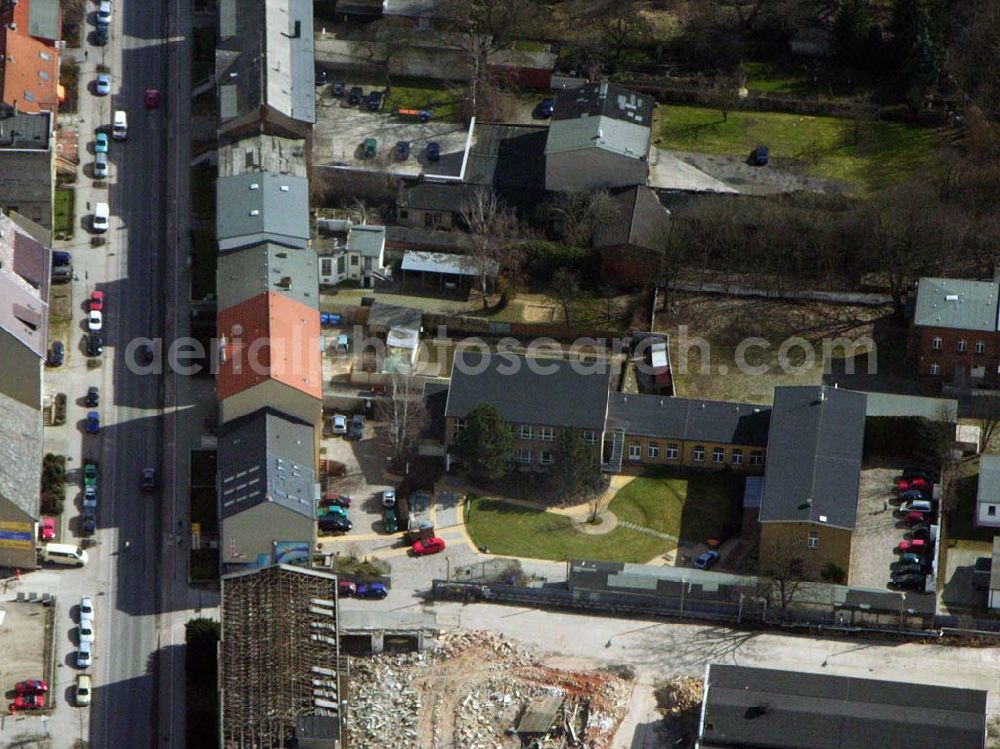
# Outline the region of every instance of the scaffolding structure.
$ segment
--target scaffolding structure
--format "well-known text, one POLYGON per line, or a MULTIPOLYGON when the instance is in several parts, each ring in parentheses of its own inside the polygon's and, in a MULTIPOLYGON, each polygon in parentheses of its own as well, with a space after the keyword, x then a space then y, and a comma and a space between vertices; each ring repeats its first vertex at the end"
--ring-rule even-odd
POLYGON ((220 646, 220 708, 222 749, 272 749, 291 746, 295 740, 297 725, 308 725, 311 734, 321 725, 334 746, 339 744, 341 702, 339 683, 340 665, 337 608, 337 577, 333 573, 288 565, 277 565, 222 576, 222 636, 220 646))

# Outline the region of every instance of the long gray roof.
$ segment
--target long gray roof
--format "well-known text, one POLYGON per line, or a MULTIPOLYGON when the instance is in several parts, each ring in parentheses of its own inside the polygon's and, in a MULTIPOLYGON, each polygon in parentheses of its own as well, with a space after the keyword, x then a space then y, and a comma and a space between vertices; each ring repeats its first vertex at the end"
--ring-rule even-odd
POLYGON ((760 405, 663 397, 655 395, 612 393, 609 398, 608 411, 608 428, 623 428, 627 434, 641 436, 756 446, 766 446, 770 419, 770 408, 760 405))
POLYGON ((19 112, 15 114, 12 108, 0 102, 0 148, 8 148, 18 150, 30 150, 47 151, 50 147, 50 137, 54 129, 52 113, 45 111, 34 113, 19 112))
POLYGON ((977 502, 987 504, 1000 504, 1000 455, 983 453, 980 458, 977 498, 977 502))
POLYGON ((265 105, 295 120, 310 124, 315 123, 314 34, 312 0, 220 0, 220 40, 216 53, 216 77, 219 82, 220 119, 224 121, 256 111, 265 105))
POLYGON ((553 108, 552 121, 556 123, 567 120, 601 116, 648 127, 652 125, 653 107, 653 100, 651 96, 634 92, 615 84, 603 83, 595 83, 561 90, 556 94, 553 108))
POLYGON ((43 427, 41 411, 0 393, 0 438, 0 500, 6 500, 36 520, 39 516, 39 491, 43 450, 43 427))
POLYGON ((998 327, 998 304, 1000 281, 977 281, 956 279, 924 277, 919 282, 914 317, 914 325, 981 331, 996 331, 998 327))
POLYGON ((654 191, 642 184, 617 190, 612 193, 615 210, 609 220, 602 221, 595 229, 593 243, 595 248, 631 245, 647 249, 655 249, 659 239, 659 235, 668 225, 670 213, 660 202, 654 191))
POLYGON ((812 522, 847 529, 855 528, 865 426, 866 396, 862 393, 822 386, 776 387, 769 434, 765 473, 765 484, 760 515, 761 522, 778 521, 812 522))
POLYGON ((895 682, 729 665, 713 664, 709 667, 701 732, 702 746, 708 749, 727 747, 759 747, 768 749, 908 749, 917 745, 938 749, 977 749, 985 744, 987 691, 934 686, 911 681, 895 682))
POLYGON ((222 426, 218 441, 219 490, 220 518, 224 519, 270 501, 307 517, 315 517, 314 427, 284 416, 270 409, 263 409, 222 426))
POLYGON ((217 262, 218 309, 225 309, 266 292, 274 292, 295 300, 313 309, 318 309, 319 294, 316 256, 312 249, 294 249, 268 242, 220 255, 217 262))
POLYGON ((308 176, 307 170, 304 140, 263 133, 259 133, 253 136, 243 137, 236 142, 223 144, 218 149, 218 173, 220 177, 249 173, 269 172, 294 175, 304 178, 308 176))
POLYGON ((58 0, 31 0, 29 7, 29 27, 28 32, 30 36, 53 41, 60 39, 60 5, 58 0))
POLYGON ((216 231, 220 252, 268 241, 299 248, 306 247, 310 236, 308 180, 297 176, 269 173, 259 173, 224 177, 217 180, 217 208, 216 231))
POLYGON ((603 430, 607 411, 609 376, 607 365, 595 365, 560 359, 531 359, 511 354, 486 354, 479 351, 459 349, 455 354, 446 412, 448 418, 464 418, 477 406, 487 403, 496 407, 506 421, 512 423, 574 428, 598 431, 603 430))
POLYGON ((638 159, 645 157, 648 152, 652 120, 653 102, 650 96, 629 91, 614 84, 603 83, 562 90, 555 97, 552 119, 545 148, 546 155, 570 151, 599 148, 638 159))

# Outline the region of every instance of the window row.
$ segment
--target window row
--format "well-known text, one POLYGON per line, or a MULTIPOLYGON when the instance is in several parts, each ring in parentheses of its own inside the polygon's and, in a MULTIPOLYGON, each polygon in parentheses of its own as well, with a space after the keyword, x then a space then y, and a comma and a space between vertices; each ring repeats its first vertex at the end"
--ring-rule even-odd
MULTIPOLYGON (((524 465, 532 464, 534 462, 536 455, 530 448, 518 448, 515 453, 515 462, 524 465)), ((548 450, 541 450, 537 452, 537 461, 540 465, 547 466, 553 464, 553 453, 548 450)))
MULTIPOLYGON (((934 337, 931 342, 931 346, 932 350, 939 351, 943 349, 943 340, 939 337, 934 337)), ((955 346, 958 353, 965 353, 967 350, 967 341, 964 339, 960 339, 955 346)), ((974 350, 976 354, 983 354, 985 351, 985 342, 979 339, 974 346, 974 350)))
MULTIPOLYGON (((628 460, 633 461, 642 461, 642 443, 633 440, 628 446, 628 460)), ((661 452, 661 443, 649 440, 646 444, 646 457, 650 459, 659 459, 661 452)), ((680 444, 667 442, 665 446, 665 459, 670 460, 678 460, 680 456, 680 444)), ((707 453, 706 446, 696 445, 692 448, 692 461, 697 462, 705 462, 707 453)), ((715 446, 712 450, 712 463, 721 464, 726 463, 726 448, 715 446)), ((744 461, 744 451, 740 448, 731 448, 729 462, 733 465, 741 465, 744 461)), ((750 465, 755 466, 761 466, 764 462, 764 456, 763 451, 755 450, 750 453, 750 465)))

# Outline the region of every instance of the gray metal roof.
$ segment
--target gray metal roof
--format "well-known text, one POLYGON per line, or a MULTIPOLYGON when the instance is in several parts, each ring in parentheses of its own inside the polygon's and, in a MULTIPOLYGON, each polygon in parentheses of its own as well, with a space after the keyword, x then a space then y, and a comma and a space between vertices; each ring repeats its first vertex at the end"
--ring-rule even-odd
POLYGON ((760 514, 760 522, 792 521, 817 523, 847 529, 855 528, 865 425, 866 395, 861 393, 822 386, 776 387, 772 410, 765 471, 765 485, 760 514))
POLYGON ((59 0, 30 0, 29 11, 29 23, 28 32, 30 36, 42 39, 54 41, 60 39, 60 11, 59 0))
POLYGON ((572 589, 646 593, 652 595, 676 595, 683 584, 687 593, 693 597, 726 600, 735 600, 741 591, 758 588, 758 578, 708 570, 701 570, 694 568, 584 560, 571 560, 567 583, 572 589))
POLYGON ((876 392, 867 392, 866 416, 871 417, 920 417, 933 421, 939 421, 956 424, 958 416, 958 400, 876 392))
POLYGON ((384 226, 353 224, 348 232, 347 251, 360 253, 364 257, 369 257, 375 259, 381 258, 384 251, 386 231, 384 226))
POLYGON ((651 96, 634 92, 615 84, 597 83, 573 88, 561 89, 555 96, 552 119, 553 124, 568 120, 601 116, 608 118, 636 124, 649 128, 652 123, 654 102, 651 96))
POLYGON ((35 520, 39 517, 41 470, 43 451, 43 425, 41 412, 0 392, 0 413, 4 414, 0 421, 0 501, 9 502, 35 520))
POLYGON ((764 749, 907 749, 917 745, 942 749, 973 749, 985 746, 987 691, 934 686, 908 680, 896 682, 728 665, 711 664, 708 673, 701 731, 702 745, 706 749, 726 747, 758 747, 764 749))
POLYGON ((550 126, 544 152, 548 156, 559 153, 594 149, 598 148, 635 159, 645 159, 648 152, 650 137, 650 126, 603 116, 554 121, 550 126))
POLYGON ((615 210, 609 220, 602 221, 595 229, 593 243, 594 248, 622 246, 629 245, 649 249, 656 249, 661 234, 668 225, 670 213, 660 202, 654 191, 642 185, 637 185, 613 191, 615 210))
POLYGON ((216 77, 220 84, 220 117, 223 121, 250 113, 267 106, 295 120, 311 124, 315 121, 314 47, 313 9, 311 0, 220 0, 220 39, 216 53, 216 77))
POLYGON ((315 517, 314 428, 308 425, 291 419, 269 409, 263 409, 224 425, 220 429, 218 444, 220 518, 224 519, 270 501, 309 518, 315 517))
POLYGON ((418 182, 409 184, 405 183, 401 184, 397 194, 397 208, 420 210, 459 212, 465 203, 475 197, 478 188, 474 185, 461 183, 448 183, 418 182))
POLYGON ((924 277, 919 282, 914 317, 914 325, 981 331, 996 331, 998 327, 998 302, 1000 281, 975 281, 956 279, 924 277))
POLYGON ((13 109, 0 103, 0 148, 6 148, 20 150, 34 150, 47 151, 50 147, 50 137, 54 129, 53 125, 52 114, 46 111, 35 113, 26 113, 20 112, 14 114, 13 109))
POLYGON ((220 252, 267 241, 300 248, 307 247, 310 234, 308 180, 297 176, 269 173, 261 173, 223 177, 217 180, 217 208, 216 231, 220 252))
POLYGON ((1000 454, 984 454, 980 455, 977 502, 983 504, 1000 504, 1000 454))
POLYGON ((231 176, 239 174, 268 172, 292 175, 305 178, 307 174, 305 151, 305 141, 268 134, 259 134, 247 137, 243 137, 235 142, 221 145, 218 150, 218 173, 220 177, 231 176))
POLYGON ((473 132, 473 139, 464 176, 464 183, 479 185, 489 185, 497 189, 510 188, 533 190, 544 190, 545 175, 544 170, 544 152, 549 128, 542 126, 506 125, 487 123, 476 123, 473 132))
POLYGON ((436 253, 417 251, 405 251, 401 267, 403 271, 427 272, 466 276, 478 276, 478 271, 473 261, 466 255, 443 253, 436 253))
POLYGON ((608 428, 621 428, 631 435, 765 447, 767 443, 771 409, 760 405, 676 398, 647 394, 611 393, 608 404, 608 428))
POLYGON ((480 404, 489 403, 497 408, 505 420, 511 423, 575 428, 598 431, 603 431, 608 405, 609 372, 607 364, 592 364, 560 359, 530 358, 508 354, 491 354, 460 348, 455 354, 446 412, 448 418, 463 418, 480 404))
POLYGON ((318 272, 315 253, 310 248, 294 249, 272 243, 262 243, 247 248, 219 255, 217 261, 218 309, 225 309, 266 292, 274 292, 295 300, 315 310, 319 303, 318 272))

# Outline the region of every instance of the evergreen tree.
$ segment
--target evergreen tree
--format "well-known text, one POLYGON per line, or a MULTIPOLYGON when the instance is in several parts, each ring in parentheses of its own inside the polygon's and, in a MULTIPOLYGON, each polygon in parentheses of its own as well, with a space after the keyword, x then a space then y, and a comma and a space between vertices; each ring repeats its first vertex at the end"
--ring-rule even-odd
POLYGON ((455 453, 465 468, 466 472, 473 481, 493 480, 502 477, 509 471, 512 459, 514 446, 514 437, 511 428, 503 419, 497 408, 489 404, 481 404, 471 411, 465 419, 465 428, 459 432, 455 442, 455 453))

